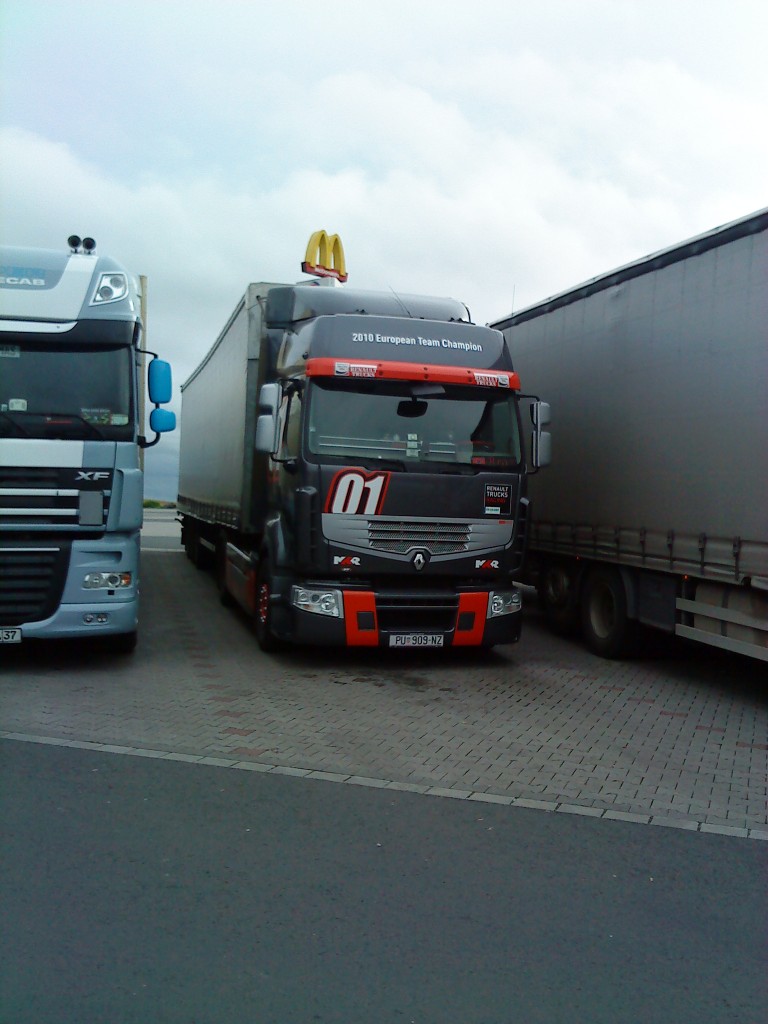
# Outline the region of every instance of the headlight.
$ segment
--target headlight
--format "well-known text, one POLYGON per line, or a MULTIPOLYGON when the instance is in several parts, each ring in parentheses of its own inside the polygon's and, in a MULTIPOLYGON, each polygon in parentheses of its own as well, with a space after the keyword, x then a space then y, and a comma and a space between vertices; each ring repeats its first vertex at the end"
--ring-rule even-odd
POLYGON ((106 589, 113 590, 130 587, 132 583, 132 573, 92 572, 85 575, 82 586, 86 589, 106 589))
POLYGON ((303 611, 339 618, 343 618, 343 612, 342 593, 337 590, 330 590, 312 589, 292 586, 291 602, 293 606, 303 611))
POLYGON ((522 606, 522 597, 521 592, 517 587, 509 591, 492 591, 489 596, 487 618, 492 618, 514 613, 519 612, 522 606))

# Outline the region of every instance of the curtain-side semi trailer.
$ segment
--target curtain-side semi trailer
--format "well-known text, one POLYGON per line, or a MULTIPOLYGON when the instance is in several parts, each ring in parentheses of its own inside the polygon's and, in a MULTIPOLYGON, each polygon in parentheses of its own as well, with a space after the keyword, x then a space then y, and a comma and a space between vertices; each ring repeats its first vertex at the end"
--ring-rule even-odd
MULTIPOLYGON (((183 386, 179 497, 184 545, 193 563, 214 563, 223 599, 233 599, 252 616, 258 642, 267 651, 284 642, 347 646, 440 647, 512 643, 520 636, 521 594, 512 581, 521 564, 525 540, 526 475, 533 462, 546 463, 546 404, 523 398, 502 334, 470 322, 465 305, 454 300, 349 290, 330 256, 310 261, 301 268, 329 280, 288 285, 251 283, 208 355, 183 386), (520 404, 536 416, 537 453, 528 460, 521 447, 520 404)), ((333 235, 319 247, 338 252, 341 245, 333 235)))
POLYGON ((545 392, 553 410, 555 441, 552 467, 533 483, 527 572, 553 625, 566 630, 581 626, 586 643, 597 653, 614 658, 636 649, 642 624, 762 660, 768 658, 768 212, 764 210, 601 276, 492 324, 506 336, 516 365, 531 389, 545 392))
POLYGON ((138 280, 110 257, 95 254, 94 240, 70 236, 68 251, 5 247, 0 248, 0 643, 20 643, 28 639, 103 638, 112 650, 132 650, 136 643, 139 593, 139 539, 143 510, 143 479, 138 450, 150 446, 175 425, 175 414, 159 407, 171 399, 170 365, 155 357, 147 367, 153 441, 141 437, 139 393, 145 386, 140 376, 142 329, 138 280))

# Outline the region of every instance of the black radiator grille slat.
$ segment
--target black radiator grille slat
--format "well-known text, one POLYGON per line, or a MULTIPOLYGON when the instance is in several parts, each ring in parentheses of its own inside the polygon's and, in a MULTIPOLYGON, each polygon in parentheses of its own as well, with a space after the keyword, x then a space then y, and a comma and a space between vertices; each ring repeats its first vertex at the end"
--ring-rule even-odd
POLYGON ((374 519, 369 521, 368 528, 369 545, 373 549, 393 553, 405 553, 415 546, 426 549, 432 554, 443 554, 456 553, 467 550, 472 526, 465 523, 433 523, 415 520, 404 520, 398 521, 374 519))
POLYGON ((83 490, 97 490, 102 492, 102 523, 106 523, 109 510, 113 474, 111 470, 99 471, 104 475, 98 480, 80 479, 89 472, 72 467, 6 467, 0 467, 0 527, 50 527, 60 530, 78 530, 93 529, 95 523, 80 524, 80 495, 83 490))
POLYGON ((60 481, 59 470, 55 468, 11 467, 0 467, 0 487, 56 488, 61 486, 60 481))
POLYGON ((12 626, 48 618, 59 604, 65 581, 69 558, 69 545, 60 545, 55 547, 37 548, 0 546, 0 626, 12 626))
POLYGON ((444 632, 454 629, 458 610, 458 597, 455 593, 389 594, 385 592, 377 594, 376 604, 379 628, 384 631, 435 632, 444 632))

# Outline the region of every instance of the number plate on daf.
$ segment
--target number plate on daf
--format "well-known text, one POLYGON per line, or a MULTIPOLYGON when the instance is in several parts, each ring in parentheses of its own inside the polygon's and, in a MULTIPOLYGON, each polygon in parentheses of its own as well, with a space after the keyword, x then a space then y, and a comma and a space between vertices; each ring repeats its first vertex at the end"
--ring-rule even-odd
POLYGON ((396 647, 442 647, 444 644, 444 638, 442 634, 409 633, 411 634, 399 634, 391 635, 389 639, 389 645, 396 647))
POLYGON ((22 637, 22 633, 21 628, 5 627, 7 628, 0 627, 0 643, 21 643, 22 637))

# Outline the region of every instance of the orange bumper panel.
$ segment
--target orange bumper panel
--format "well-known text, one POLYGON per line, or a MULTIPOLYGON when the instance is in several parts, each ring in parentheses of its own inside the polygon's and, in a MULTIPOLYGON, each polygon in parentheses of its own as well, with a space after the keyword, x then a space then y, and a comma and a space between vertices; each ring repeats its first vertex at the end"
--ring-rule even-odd
POLYGON ((346 643, 350 646, 379 646, 379 633, 374 592, 356 591, 344 591, 343 595, 346 636, 346 643))
POLYGON ((488 593, 467 593, 459 595, 459 603, 455 630, 453 640, 453 646, 478 646, 482 644, 484 636, 488 602, 488 593))

